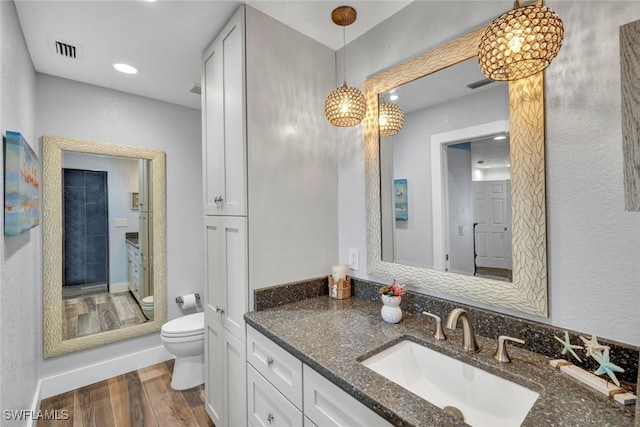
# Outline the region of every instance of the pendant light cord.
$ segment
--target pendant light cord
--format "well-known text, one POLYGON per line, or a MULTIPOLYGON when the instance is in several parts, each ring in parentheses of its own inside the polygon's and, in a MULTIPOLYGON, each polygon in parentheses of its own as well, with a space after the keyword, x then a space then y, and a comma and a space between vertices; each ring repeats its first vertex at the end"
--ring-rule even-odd
POLYGON ((343 25, 343 72, 344 82, 346 85, 346 62, 347 58, 346 47, 346 26, 343 25))

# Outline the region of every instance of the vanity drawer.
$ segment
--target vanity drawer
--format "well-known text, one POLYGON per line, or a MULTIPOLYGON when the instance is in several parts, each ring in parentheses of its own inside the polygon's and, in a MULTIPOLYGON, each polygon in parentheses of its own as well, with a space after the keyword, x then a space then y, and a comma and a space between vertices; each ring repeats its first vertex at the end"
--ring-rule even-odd
POLYGON ((247 361, 276 388, 299 409, 302 410, 302 362, 247 324, 247 361))
POLYGON ((248 414, 249 424, 254 427, 298 427, 303 425, 303 414, 290 402, 259 373, 250 365, 247 366, 248 414))
POLYGON ((392 425, 337 386, 306 365, 304 365, 304 415, 316 425, 326 427, 330 426, 341 427, 363 426, 372 427, 391 427, 392 425))

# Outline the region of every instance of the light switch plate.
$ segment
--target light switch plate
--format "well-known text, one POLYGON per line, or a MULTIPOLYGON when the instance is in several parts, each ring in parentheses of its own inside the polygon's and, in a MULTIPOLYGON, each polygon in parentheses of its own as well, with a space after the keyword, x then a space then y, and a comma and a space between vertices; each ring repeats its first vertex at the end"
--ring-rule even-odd
POLYGON ((359 250, 356 248, 350 248, 349 251, 349 267, 351 270, 358 271, 359 269, 359 250))

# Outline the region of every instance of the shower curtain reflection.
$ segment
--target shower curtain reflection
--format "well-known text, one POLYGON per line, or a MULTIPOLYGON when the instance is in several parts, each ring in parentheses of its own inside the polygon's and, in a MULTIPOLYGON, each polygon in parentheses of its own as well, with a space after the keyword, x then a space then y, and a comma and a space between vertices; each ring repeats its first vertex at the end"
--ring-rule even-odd
POLYGON ((64 238, 63 245, 64 256, 63 275, 63 297, 70 297, 95 292, 107 292, 109 280, 109 249, 107 172, 63 168, 63 234, 64 238))

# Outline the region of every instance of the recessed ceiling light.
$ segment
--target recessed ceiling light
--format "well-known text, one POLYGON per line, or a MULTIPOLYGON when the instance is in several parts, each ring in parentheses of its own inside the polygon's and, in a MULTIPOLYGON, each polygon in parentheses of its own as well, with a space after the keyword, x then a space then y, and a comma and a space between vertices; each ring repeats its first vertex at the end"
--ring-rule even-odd
POLYGON ((398 99, 398 95, 397 95, 393 94, 395 95, 390 95, 389 99, 392 101, 394 101, 398 99))
POLYGON ((135 74, 139 71, 137 69, 127 64, 121 63, 117 63, 113 65, 114 68, 119 71, 126 74, 135 74))

